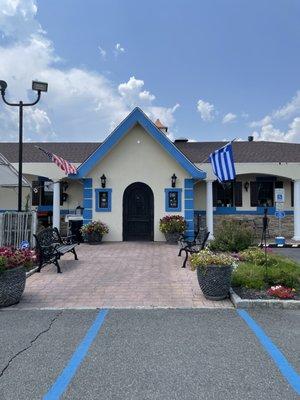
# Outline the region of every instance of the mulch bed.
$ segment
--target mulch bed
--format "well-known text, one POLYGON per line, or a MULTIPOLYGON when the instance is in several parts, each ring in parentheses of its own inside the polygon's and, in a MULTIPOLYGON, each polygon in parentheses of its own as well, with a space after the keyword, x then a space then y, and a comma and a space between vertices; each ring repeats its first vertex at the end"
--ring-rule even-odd
MULTIPOLYGON (((253 299, 275 300, 280 298, 277 297, 268 295, 266 291, 267 290, 260 290, 252 289, 241 287, 233 287, 234 292, 238 294, 242 299, 253 299)), ((299 291, 295 292, 293 300, 300 300, 300 295, 299 291)), ((289 300, 291 299, 279 299, 281 300, 289 300)))

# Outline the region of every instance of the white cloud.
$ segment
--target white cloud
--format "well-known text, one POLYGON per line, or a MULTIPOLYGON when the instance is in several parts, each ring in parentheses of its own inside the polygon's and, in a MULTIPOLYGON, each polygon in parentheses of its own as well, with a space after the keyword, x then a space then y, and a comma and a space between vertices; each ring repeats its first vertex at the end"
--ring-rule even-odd
POLYGON ((292 100, 282 107, 277 110, 273 113, 274 118, 281 119, 285 119, 297 115, 295 114, 300 114, 300 91, 297 91, 296 95, 292 98, 292 100))
POLYGON ((200 113, 201 119, 204 121, 210 121, 214 119, 214 112, 215 110, 213 105, 208 102, 204 102, 206 101, 199 99, 197 105, 197 109, 200 113))
POLYGON ((98 49, 100 53, 100 54, 105 61, 106 58, 106 54, 107 54, 105 49, 103 49, 99 44, 98 49))
POLYGON ((236 120, 237 116, 236 114, 230 113, 226 113, 228 114, 224 115, 222 122, 224 124, 232 122, 236 120))
POLYGON ((125 48, 121 46, 121 44, 120 43, 116 43, 115 48, 114 46, 115 55, 118 55, 122 53, 125 53, 125 48))
POLYGON ((263 127, 263 126, 271 124, 272 120, 272 118, 268 115, 266 116, 260 120, 256 121, 253 121, 248 125, 253 128, 259 127, 263 127))
MULTIPOLYGON (((48 82, 49 86, 47 93, 43 94, 40 102, 37 106, 24 109, 24 136, 26 140, 59 140, 63 141, 86 140, 103 140, 118 123, 131 111, 134 106, 139 105, 152 119, 161 118, 162 122, 172 128, 175 121, 174 114, 178 106, 166 107, 154 104, 155 96, 149 91, 144 88, 145 84, 143 80, 132 77, 126 82, 116 85, 111 82, 101 73, 77 67, 68 69, 61 67, 60 59, 56 52, 53 44, 47 37, 36 18, 37 8, 35 0, 0 0, 0 32, 6 36, 5 44, 0 45, 0 77, 8 82, 7 99, 12 100, 32 100, 35 95, 30 89, 32 80, 36 79, 48 82)), ((17 110, 7 106, 0 102, 0 140, 17 140, 18 124, 17 110)))
POLYGON ((288 126, 288 128, 285 132, 278 129, 274 127, 272 123, 268 123, 262 126, 260 132, 254 131, 253 134, 255 140, 271 141, 286 142, 300 142, 300 117, 296 117, 288 126))

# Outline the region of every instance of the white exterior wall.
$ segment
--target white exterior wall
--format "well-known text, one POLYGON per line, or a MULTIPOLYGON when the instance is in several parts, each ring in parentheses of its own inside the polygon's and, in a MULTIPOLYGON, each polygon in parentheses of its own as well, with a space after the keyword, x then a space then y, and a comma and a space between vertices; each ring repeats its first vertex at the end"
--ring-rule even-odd
POLYGON ((160 241, 164 240, 164 236, 159 230, 159 221, 165 214, 179 214, 184 215, 184 179, 189 177, 185 171, 181 167, 142 127, 138 125, 125 135, 120 141, 91 172, 87 177, 93 179, 93 220, 100 220, 108 224, 110 233, 104 237, 104 240, 113 241, 122 241, 123 208, 122 206, 124 190, 130 185, 135 182, 141 182, 146 184, 152 189, 154 196, 154 241, 160 241), (171 212, 169 213, 165 211, 165 188, 171 188, 171 177, 174 172, 178 178, 176 184, 176 188, 182 188, 182 212, 171 212), (106 188, 112 189, 112 212, 95 212, 95 188, 101 188, 100 178, 103 173, 107 176, 106 188))

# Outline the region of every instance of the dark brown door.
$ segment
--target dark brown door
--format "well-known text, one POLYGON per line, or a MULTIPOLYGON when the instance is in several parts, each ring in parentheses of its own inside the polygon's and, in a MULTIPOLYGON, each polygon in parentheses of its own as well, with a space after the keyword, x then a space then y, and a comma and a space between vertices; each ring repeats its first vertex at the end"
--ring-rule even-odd
POLYGON ((143 183, 134 183, 126 188, 123 198, 123 241, 137 240, 153 241, 153 226, 154 204, 153 192, 150 187, 143 183))

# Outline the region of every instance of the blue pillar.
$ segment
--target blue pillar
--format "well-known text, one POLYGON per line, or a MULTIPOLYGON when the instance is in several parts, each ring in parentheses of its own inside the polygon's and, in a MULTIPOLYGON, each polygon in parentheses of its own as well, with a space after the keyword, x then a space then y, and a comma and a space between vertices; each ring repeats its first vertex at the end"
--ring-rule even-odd
POLYGON ((194 180, 192 179, 185 179, 184 184, 184 217, 186 221, 188 226, 186 231, 186 235, 192 237, 193 239, 194 235, 194 180))
POLYGON ((92 183, 92 178, 86 178, 84 179, 83 180, 83 208, 84 206, 83 215, 83 224, 86 224, 92 221, 92 211, 93 213, 92 206, 92 198, 93 194, 92 183))

